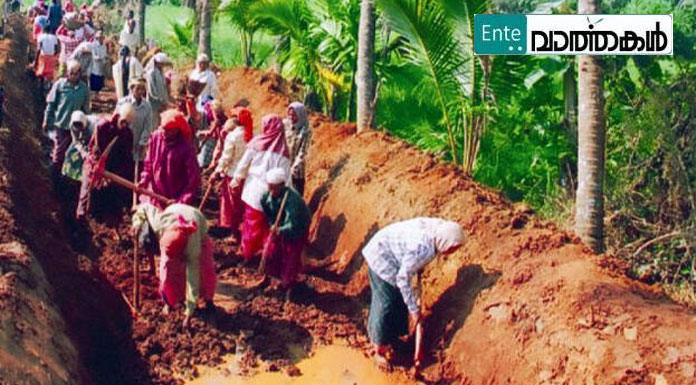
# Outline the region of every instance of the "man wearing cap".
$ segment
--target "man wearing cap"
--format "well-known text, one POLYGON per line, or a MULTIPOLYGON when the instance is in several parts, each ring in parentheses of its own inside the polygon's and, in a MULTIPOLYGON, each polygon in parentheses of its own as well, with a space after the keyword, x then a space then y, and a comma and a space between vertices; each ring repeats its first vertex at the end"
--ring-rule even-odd
POLYGON ((286 290, 286 300, 290 300, 291 293, 302 267, 302 253, 307 243, 308 231, 311 219, 308 209, 303 199, 295 189, 286 186, 287 178, 286 171, 282 168, 275 168, 266 173, 266 180, 268 184, 268 191, 263 194, 261 201, 263 212, 270 227, 270 231, 264 249, 265 273, 280 280, 281 286, 286 290))
POLYGON ((112 70, 116 93, 118 100, 128 95, 129 91, 128 87, 131 81, 142 76, 144 70, 141 64, 137 58, 131 55, 131 49, 127 46, 122 46, 119 51, 119 58, 116 63, 112 66, 112 70))
POLYGON ((198 98, 196 107, 200 114, 204 113, 204 106, 207 101, 219 98, 219 89, 217 83, 216 75, 209 69, 210 65, 210 60, 208 56, 204 54, 200 54, 197 59, 196 63, 197 67, 189 74, 189 80, 201 83, 205 85, 198 98))
POLYGON ((147 64, 145 75, 145 79, 147 83, 147 97, 152 108, 153 116, 153 123, 155 127, 159 127, 160 114, 166 110, 170 102, 169 91, 166 79, 164 75, 164 67, 172 63, 165 53, 161 52, 154 55, 153 59, 147 64))
POLYGON ((75 61, 70 61, 67 66, 68 72, 68 77, 60 79, 55 83, 49 92, 46 99, 46 107, 43 124, 44 131, 55 131, 53 134, 53 147, 51 157, 54 175, 57 177, 62 167, 64 161, 65 153, 71 141, 69 129, 70 119, 73 112, 78 110, 86 112, 89 112, 89 92, 86 84, 81 81, 81 71, 80 64, 75 61))
MULTIPOLYGON (((192 145, 191 130, 184 115, 173 109, 164 112, 161 117, 161 125, 151 136, 140 179, 139 185, 173 200, 178 203, 193 204, 201 185, 201 172, 197 162, 194 145, 192 145)), ((147 201, 162 209, 162 203, 154 199, 144 196, 140 200, 147 201)))
MULTIPOLYGON (((134 167, 132 155, 133 137, 129 126, 134 116, 134 107, 127 103, 119 106, 111 118, 103 118, 97 126, 88 146, 89 156, 83 167, 83 176, 76 216, 79 220, 86 214, 90 204, 92 187, 91 173, 103 153, 114 139, 117 139, 106 160, 105 169, 131 181, 134 167)), ((109 185, 95 192, 92 207, 93 211, 102 219, 109 220, 110 224, 114 224, 119 220, 123 207, 130 207, 130 191, 120 186, 109 185)))
POLYGON ((438 254, 444 255, 454 253, 464 243, 464 231, 458 223, 437 218, 421 217, 388 225, 376 233, 361 251, 368 266, 368 276, 372 295, 367 328, 368 334, 376 354, 376 358, 380 364, 387 365, 392 347, 399 337, 409 333, 409 317, 416 334, 416 346, 414 360, 414 367, 419 368, 422 359, 419 340, 422 340, 422 331, 419 293, 411 285, 412 278, 421 273, 427 264, 431 262, 438 254))
POLYGON ((132 154, 134 162, 142 162, 144 158, 153 128, 153 124, 152 120, 153 114, 151 106, 148 100, 146 100, 146 90, 147 84, 143 78, 135 78, 130 83, 130 91, 129 95, 118 101, 118 105, 129 104, 133 105, 134 115, 130 124, 130 128, 133 134, 133 147, 132 154))

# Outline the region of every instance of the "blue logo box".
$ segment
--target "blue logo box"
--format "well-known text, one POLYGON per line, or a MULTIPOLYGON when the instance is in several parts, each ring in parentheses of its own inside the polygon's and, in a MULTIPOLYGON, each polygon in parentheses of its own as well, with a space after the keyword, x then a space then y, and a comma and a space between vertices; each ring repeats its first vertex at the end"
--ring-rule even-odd
POLYGON ((525 15, 519 14, 476 14, 474 17, 474 54, 479 55, 522 55, 527 54, 527 19, 525 15))

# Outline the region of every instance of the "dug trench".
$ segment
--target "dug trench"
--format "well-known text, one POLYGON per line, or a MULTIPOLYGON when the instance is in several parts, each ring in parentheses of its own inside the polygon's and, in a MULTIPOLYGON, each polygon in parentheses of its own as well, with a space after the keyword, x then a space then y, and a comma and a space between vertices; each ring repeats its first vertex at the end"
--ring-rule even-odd
MULTIPOLYGON (((85 229, 77 232, 69 220, 71 198, 51 191, 37 129, 41 102, 32 96, 31 82, 24 72, 26 37, 18 30, 3 69, 3 82, 8 89, 9 133, 1 137, 15 230, 42 266, 77 356, 65 361, 80 382, 104 384, 169 384, 200 377, 199 368, 218 366, 221 377, 238 380, 259 371, 283 371, 286 376, 298 376, 299 383, 317 383, 302 364, 304 358, 339 340, 355 351, 366 352, 368 347, 364 327, 369 299, 365 268, 359 250, 373 234, 387 223, 416 216, 439 216, 459 221, 469 234, 464 250, 428 265, 423 277, 427 363, 421 381, 428 383, 488 384, 696 384, 696 319, 690 310, 670 302, 655 288, 628 280, 609 257, 592 255, 575 237, 535 217, 529 208, 508 203, 499 193, 481 187, 453 167, 379 131, 356 135, 354 125, 333 122, 315 113, 311 118, 314 136, 308 161, 307 201, 313 214, 306 270, 294 301, 285 304, 277 289, 253 287, 260 277, 254 269, 239 265, 236 247, 226 243, 211 214, 219 285, 216 316, 196 318, 188 331, 181 331, 181 315, 161 316, 155 276, 145 274, 142 312, 133 318, 122 293, 129 295, 132 289, 132 249, 126 219, 116 229, 91 221, 85 229), (230 373, 227 364, 230 353, 235 353, 237 373, 230 373)), ((294 92, 293 85, 272 74, 240 69, 225 72, 219 76, 224 105, 231 106, 244 98, 254 112, 256 123, 264 113, 283 113, 294 92)), ((207 210, 214 210, 215 201, 210 201, 207 210)))

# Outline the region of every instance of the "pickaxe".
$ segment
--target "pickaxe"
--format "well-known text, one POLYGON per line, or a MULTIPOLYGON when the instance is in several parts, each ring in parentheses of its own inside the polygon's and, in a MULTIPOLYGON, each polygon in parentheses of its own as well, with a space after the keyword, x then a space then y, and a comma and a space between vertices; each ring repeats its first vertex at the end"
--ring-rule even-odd
POLYGON ((151 197, 160 201, 167 205, 172 204, 174 200, 161 195, 147 189, 141 187, 125 178, 106 170, 106 161, 110 153, 118 138, 114 138, 109 144, 97 161, 95 165, 91 170, 89 188, 92 189, 100 183, 103 179, 109 180, 138 194, 142 194, 151 197))
MULTIPOLYGON (((106 161, 110 153, 118 138, 114 138, 109 144, 105 150, 100 156, 96 163, 92 168, 89 177, 89 188, 90 190, 99 184, 104 179, 109 180, 123 187, 130 189, 136 194, 143 194, 161 201, 166 205, 172 204, 173 200, 151 191, 140 187, 135 183, 128 180, 118 175, 106 170, 106 161)), ((138 241, 136 238, 135 242, 133 267, 134 271, 134 294, 133 307, 135 312, 139 311, 140 303, 140 267, 138 241)))

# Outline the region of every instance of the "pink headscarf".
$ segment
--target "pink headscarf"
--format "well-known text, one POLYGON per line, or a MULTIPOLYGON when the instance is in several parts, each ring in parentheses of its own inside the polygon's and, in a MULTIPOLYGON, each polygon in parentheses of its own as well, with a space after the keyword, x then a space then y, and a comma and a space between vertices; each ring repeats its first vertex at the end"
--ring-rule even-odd
POLYGON ((274 152, 289 158, 289 153, 286 142, 284 126, 282 118, 275 114, 269 114, 262 118, 263 133, 253 138, 247 147, 262 152, 274 152))

